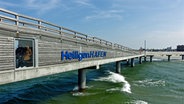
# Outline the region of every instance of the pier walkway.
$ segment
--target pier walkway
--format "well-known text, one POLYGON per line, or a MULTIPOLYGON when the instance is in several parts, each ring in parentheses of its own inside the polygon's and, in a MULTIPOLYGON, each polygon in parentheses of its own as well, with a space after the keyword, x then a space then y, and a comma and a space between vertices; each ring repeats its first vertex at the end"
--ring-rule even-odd
POLYGON ((120 72, 121 67, 120 62, 123 61, 131 61, 131 66, 134 66, 134 58, 139 58, 140 63, 142 63, 141 59, 144 55, 140 51, 136 50, 114 43, 95 37, 90 36, 70 29, 47 22, 39 19, 23 15, 10 11, 0 8, 0 84, 4 84, 19 81, 35 78, 48 75, 60 73, 73 70, 78 70, 79 74, 79 89, 85 88, 85 70, 89 68, 99 69, 101 65, 113 62, 116 62, 117 69, 116 72, 120 72))

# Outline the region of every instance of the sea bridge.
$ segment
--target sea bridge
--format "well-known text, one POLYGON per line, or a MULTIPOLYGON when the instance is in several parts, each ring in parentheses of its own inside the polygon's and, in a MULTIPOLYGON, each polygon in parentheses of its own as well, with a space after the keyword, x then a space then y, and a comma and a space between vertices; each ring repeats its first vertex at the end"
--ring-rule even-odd
MULTIPOLYGON (((126 47, 116 43, 113 43, 97 37, 93 37, 83 33, 79 32, 60 26, 38 19, 20 14, 0 8, 0 84, 4 84, 35 78, 50 75, 69 71, 74 70, 78 70, 78 82, 79 90, 84 89, 86 85, 86 76, 85 71, 91 68, 95 69, 99 69, 101 65, 109 63, 116 62, 116 72, 120 74, 121 68, 121 61, 127 61, 133 68, 134 64, 135 58, 138 58, 140 65, 142 62, 142 58, 146 59, 146 55, 143 52, 126 47)), ((148 55, 151 59, 152 55, 148 55)))

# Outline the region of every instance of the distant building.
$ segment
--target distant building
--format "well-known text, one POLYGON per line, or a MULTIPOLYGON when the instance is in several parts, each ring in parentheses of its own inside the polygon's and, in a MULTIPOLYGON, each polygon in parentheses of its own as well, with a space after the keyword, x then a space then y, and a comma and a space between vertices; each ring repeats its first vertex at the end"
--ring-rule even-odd
POLYGON ((168 51, 172 51, 172 47, 168 47, 164 50, 168 51))
POLYGON ((178 45, 177 47, 177 51, 184 51, 184 45, 178 45))

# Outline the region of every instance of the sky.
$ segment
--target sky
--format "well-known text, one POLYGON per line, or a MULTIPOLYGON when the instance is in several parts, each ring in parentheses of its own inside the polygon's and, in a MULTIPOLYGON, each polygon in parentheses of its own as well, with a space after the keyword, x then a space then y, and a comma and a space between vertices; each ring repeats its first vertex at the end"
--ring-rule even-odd
POLYGON ((160 48, 161 49, 168 47, 176 48, 177 45, 184 45, 184 0, 0 0, 0 7, 17 13, 26 15, 56 24, 76 31, 100 38, 132 48, 137 49, 144 46, 144 41, 146 41, 147 48, 152 49, 160 48))

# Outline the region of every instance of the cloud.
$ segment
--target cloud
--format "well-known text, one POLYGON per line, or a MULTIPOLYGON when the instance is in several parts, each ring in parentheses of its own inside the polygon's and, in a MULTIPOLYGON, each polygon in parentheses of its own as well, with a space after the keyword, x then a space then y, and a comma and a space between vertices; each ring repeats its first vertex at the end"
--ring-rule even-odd
POLYGON ((93 7, 93 5, 89 3, 89 0, 75 0, 77 1, 73 1, 81 6, 88 6, 93 7))
POLYGON ((114 0, 112 3, 112 7, 117 8, 125 8, 131 10, 142 10, 140 11, 145 10, 162 10, 169 9, 178 8, 178 6, 183 6, 182 4, 183 0, 114 0))
POLYGON ((120 20, 123 18, 122 13, 125 11, 121 10, 110 10, 106 11, 95 11, 94 14, 84 17, 86 18, 86 20, 100 19, 113 19, 111 18, 115 19, 120 20))
POLYGON ((60 1, 62 0, 26 0, 25 3, 25 5, 24 5, 26 8, 36 10, 38 14, 43 14, 49 11, 50 10, 54 9, 60 6, 60 1))
POLYGON ((14 7, 18 6, 18 5, 14 3, 10 3, 5 1, 0 1, 0 7, 6 8, 7 7, 14 7))

